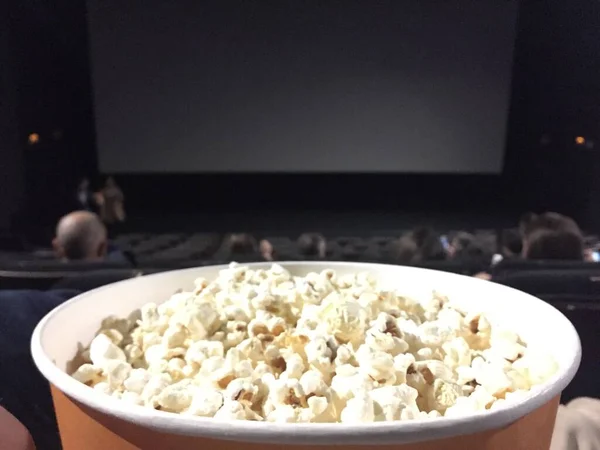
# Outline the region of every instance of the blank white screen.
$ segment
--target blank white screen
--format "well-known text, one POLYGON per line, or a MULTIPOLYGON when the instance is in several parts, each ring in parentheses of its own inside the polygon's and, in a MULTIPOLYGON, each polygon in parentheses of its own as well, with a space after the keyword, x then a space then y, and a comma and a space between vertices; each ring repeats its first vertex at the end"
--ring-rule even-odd
POLYGON ((517 9, 517 0, 429 0, 425 1, 375 0, 221 0, 217 1, 179 0, 88 0, 98 154, 102 172, 368 172, 499 173, 502 169, 517 9))

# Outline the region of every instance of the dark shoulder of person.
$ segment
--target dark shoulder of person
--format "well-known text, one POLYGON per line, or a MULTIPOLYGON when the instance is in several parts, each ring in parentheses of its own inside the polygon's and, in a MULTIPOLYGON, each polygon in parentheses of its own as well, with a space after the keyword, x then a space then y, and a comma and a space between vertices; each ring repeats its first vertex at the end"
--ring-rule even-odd
POLYGON ((78 294, 80 291, 69 289, 47 291, 25 290, 0 290, 0 330, 0 346, 4 357, 15 347, 10 345, 16 341, 25 340, 28 350, 29 340, 36 325, 46 314, 59 305, 78 294))
POLYGON ((2 355, 0 362, 0 397, 3 406, 8 410, 30 431, 38 449, 60 449, 60 442, 50 394, 47 383, 33 363, 30 353, 30 341, 33 330, 39 321, 50 311, 79 292, 70 290, 42 291, 20 290, 0 290, 0 351, 2 355), (2 364, 2 361, 9 361, 9 364, 2 364))

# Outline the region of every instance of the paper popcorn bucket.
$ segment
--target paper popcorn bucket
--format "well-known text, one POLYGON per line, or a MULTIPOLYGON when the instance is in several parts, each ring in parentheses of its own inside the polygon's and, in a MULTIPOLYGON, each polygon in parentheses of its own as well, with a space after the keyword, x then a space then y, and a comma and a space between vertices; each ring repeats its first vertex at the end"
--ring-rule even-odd
MULTIPOLYGON (((525 399, 503 407, 467 416, 396 422, 383 422, 363 424, 290 424, 244 421, 219 421, 158 411, 128 404, 87 387, 69 376, 79 363, 74 358, 79 349, 89 344, 103 319, 110 315, 124 317, 148 302, 159 303, 166 300, 178 289, 191 287, 197 277, 214 278, 224 266, 207 267, 170 272, 120 282, 85 293, 56 308, 39 323, 32 337, 32 352, 35 363, 50 384, 64 450, 134 449, 279 450, 323 449, 337 446, 360 450, 375 448, 405 450, 544 450, 549 449, 560 393, 573 378, 582 357, 579 339, 571 323, 555 308, 529 295, 504 286, 468 277, 422 269, 372 264, 298 262, 281 264, 297 276, 310 272, 333 268, 339 274, 369 271, 384 282, 392 282, 408 294, 424 295, 436 289, 466 309, 480 311, 514 329, 532 348, 551 351, 560 369, 546 382, 535 387, 525 399)), ((265 268, 269 265, 261 263, 251 266, 265 268)))

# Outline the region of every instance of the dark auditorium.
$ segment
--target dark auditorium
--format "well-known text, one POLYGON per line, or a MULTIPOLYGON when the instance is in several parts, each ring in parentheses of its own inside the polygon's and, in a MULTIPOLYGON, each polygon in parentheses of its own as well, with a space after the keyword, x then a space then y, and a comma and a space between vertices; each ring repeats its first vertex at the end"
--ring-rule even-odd
POLYGON ((600 273, 600 2, 593 0, 420 0, 151 0, 129 2, 117 0, 20 0, 0 4, 0 450, 97 450, 106 449, 317 450, 331 447, 352 450, 600 450, 600 273))

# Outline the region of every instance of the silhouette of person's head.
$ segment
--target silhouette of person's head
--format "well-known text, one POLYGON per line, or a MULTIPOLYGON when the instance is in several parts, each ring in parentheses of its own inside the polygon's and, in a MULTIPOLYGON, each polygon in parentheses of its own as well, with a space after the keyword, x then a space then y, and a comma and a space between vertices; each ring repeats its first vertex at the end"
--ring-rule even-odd
POLYGON ((67 260, 99 260, 105 257, 107 249, 107 232, 104 225, 96 214, 88 211, 76 211, 66 215, 60 219, 57 225, 55 238, 53 240, 53 247, 58 257, 67 260))

